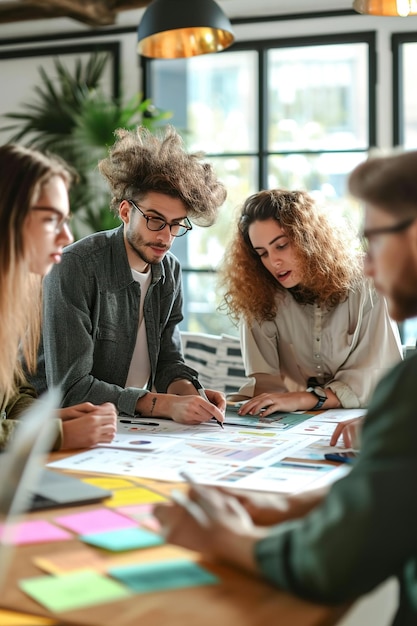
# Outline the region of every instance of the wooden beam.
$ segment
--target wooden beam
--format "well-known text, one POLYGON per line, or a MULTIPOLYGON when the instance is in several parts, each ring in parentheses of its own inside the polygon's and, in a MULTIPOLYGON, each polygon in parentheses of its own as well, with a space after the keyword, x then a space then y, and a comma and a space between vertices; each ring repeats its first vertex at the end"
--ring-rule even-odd
POLYGON ((40 20, 45 19, 68 17, 94 27, 111 25, 115 23, 118 12, 147 7, 153 0, 28 0, 16 0, 8 2, 0 2, 0 24, 22 21, 40 20))
POLYGON ((116 20, 116 11, 110 8, 108 4, 105 0, 23 0, 23 3, 33 7, 37 7, 62 14, 92 26, 104 26, 114 24, 116 20))

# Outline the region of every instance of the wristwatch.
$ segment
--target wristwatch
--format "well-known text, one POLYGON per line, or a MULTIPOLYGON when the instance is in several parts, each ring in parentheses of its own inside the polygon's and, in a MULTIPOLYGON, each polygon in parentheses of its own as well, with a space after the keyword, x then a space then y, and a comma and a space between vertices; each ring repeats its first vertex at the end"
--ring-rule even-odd
POLYGON ((311 393, 315 395, 317 399, 317 402, 315 406, 311 409, 309 410, 319 410, 323 405, 327 399, 327 394, 324 388, 318 386, 312 387, 314 386, 311 386, 306 389, 306 391, 311 393))

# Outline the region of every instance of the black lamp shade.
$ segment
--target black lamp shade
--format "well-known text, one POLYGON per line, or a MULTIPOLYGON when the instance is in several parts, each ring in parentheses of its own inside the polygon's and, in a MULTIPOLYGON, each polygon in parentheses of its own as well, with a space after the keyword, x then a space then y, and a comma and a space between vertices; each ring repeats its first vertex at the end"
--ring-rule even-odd
POLYGON ((154 58, 181 58, 194 56, 207 53, 218 52, 230 46, 234 40, 234 34, 229 20, 214 0, 154 0, 146 10, 138 27, 138 51, 141 55, 154 58))

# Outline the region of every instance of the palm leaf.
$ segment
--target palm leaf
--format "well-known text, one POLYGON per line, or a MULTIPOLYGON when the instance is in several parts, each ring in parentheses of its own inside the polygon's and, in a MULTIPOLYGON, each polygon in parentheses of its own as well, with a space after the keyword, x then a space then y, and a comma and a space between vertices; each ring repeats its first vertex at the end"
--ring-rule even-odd
MULTIPOLYGON (((87 225, 91 231, 100 230, 111 227, 118 223, 108 208, 109 198, 105 183, 97 169, 97 162, 106 156, 108 149, 114 142, 114 133, 117 128, 133 129, 140 123, 152 130, 171 115, 155 108, 150 100, 142 100, 140 94, 136 95, 124 105, 101 91, 100 86, 109 56, 106 52, 93 53, 86 62, 76 59, 75 68, 71 72, 58 58, 54 59, 55 77, 49 76, 43 68, 39 67, 40 83, 34 89, 35 98, 22 104, 20 112, 12 112, 2 116, 11 122, 0 130, 14 133, 8 141, 19 143, 24 140, 25 144, 43 151, 54 152, 66 160, 79 173, 79 183, 73 186, 70 194, 71 208, 78 218, 80 227, 87 225)), ((75 232, 79 228, 75 222, 75 232)))

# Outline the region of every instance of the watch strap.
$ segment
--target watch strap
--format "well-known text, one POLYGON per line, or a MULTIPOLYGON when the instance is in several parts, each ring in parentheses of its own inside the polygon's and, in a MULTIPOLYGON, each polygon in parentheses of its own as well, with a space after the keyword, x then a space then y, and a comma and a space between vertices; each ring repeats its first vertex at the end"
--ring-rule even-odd
POLYGON ((323 389, 324 393, 324 396, 318 394, 315 389, 314 387, 309 387, 305 390, 310 393, 314 394, 317 399, 317 402, 315 406, 310 409, 311 410, 319 410, 324 404, 327 399, 327 395, 325 391, 323 389))

